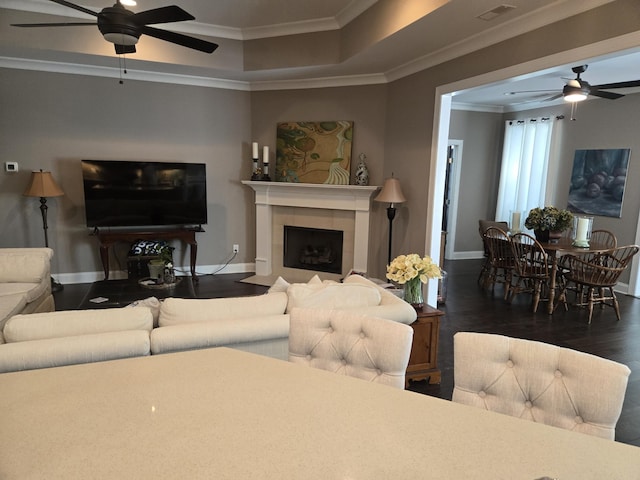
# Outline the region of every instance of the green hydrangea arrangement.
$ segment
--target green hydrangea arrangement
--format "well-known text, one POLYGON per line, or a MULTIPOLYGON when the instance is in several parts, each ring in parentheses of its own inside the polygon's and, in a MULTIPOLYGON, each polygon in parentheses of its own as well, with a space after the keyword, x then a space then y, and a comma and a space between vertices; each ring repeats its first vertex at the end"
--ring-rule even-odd
POLYGON ((546 206, 543 208, 535 208, 530 211, 528 216, 525 221, 525 227, 531 230, 539 230, 543 231, 547 230, 552 231, 563 231, 573 226, 573 215, 569 210, 559 209, 553 206, 546 206))

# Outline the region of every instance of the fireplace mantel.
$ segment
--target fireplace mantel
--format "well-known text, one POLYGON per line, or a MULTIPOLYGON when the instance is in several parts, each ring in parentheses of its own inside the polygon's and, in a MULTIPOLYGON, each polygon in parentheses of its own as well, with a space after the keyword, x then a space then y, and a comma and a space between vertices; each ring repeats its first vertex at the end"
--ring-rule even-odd
POLYGON ((372 195, 381 187, 377 186, 361 186, 252 181, 241 181, 255 191, 256 217, 256 276, 270 276, 272 272, 272 251, 271 247, 272 229, 272 207, 281 206, 335 210, 346 210, 355 212, 354 264, 353 269, 359 271, 366 272, 368 263, 369 219, 372 195))

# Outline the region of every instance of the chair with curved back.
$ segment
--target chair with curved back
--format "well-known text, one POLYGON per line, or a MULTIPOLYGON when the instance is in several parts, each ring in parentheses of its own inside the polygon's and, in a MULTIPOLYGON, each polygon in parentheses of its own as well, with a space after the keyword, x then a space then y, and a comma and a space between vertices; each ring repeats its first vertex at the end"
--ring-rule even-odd
POLYGON ((626 365, 585 353, 545 343, 491 334, 464 332, 454 334, 454 386, 452 401, 524 419, 599 437, 614 440, 616 424, 620 416, 627 386, 630 370, 626 365))
POLYGON ((619 305, 614 290, 620 276, 627 267, 640 248, 636 245, 631 245, 614 248, 603 252, 577 256, 565 255, 565 264, 568 270, 565 274, 566 283, 559 297, 564 297, 568 284, 574 284, 579 291, 586 291, 586 296, 580 295, 576 304, 578 306, 586 306, 589 312, 588 323, 591 323, 594 304, 600 304, 601 308, 608 306, 613 306, 618 322, 620 318, 619 305))
POLYGON ((482 266, 477 280, 479 284, 484 285, 486 284, 486 275, 490 273, 489 253, 489 249, 487 244, 484 238, 484 234, 489 227, 497 227, 506 232, 508 229, 508 223, 503 221, 479 220, 479 234, 483 242, 484 258, 485 259, 482 266))
POLYGON ((617 248, 617 239, 615 235, 611 232, 607 230, 600 229, 598 230, 594 230, 591 232, 590 241, 598 245, 602 245, 608 248, 617 248))
POLYGON ((540 300, 548 298, 546 294, 548 289, 551 272, 551 267, 548 254, 537 240, 533 237, 525 233, 517 233, 511 237, 511 247, 514 260, 514 274, 513 278, 517 280, 511 283, 509 301, 511 302, 517 294, 525 292, 532 293, 532 306, 534 314, 537 310, 540 300))
POLYGON ((487 288, 491 286, 492 293, 495 289, 496 282, 504 284, 504 298, 507 299, 509 292, 514 265, 513 257, 510 245, 510 239, 506 232, 500 228, 494 226, 486 229, 483 236, 484 242, 488 249, 488 270, 485 276, 484 287, 487 288))
POLYGON ((289 349, 289 361, 373 382, 386 384, 401 389, 405 389, 405 375, 413 342, 413 330, 410 326, 394 321, 360 314, 350 310, 305 309, 297 307, 290 312, 289 349))

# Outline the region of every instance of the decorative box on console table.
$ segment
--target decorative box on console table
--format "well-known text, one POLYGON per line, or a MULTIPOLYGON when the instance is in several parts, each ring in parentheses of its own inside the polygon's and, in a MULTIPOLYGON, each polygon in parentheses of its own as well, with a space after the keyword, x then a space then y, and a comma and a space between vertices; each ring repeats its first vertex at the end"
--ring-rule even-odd
POLYGON ((423 380, 428 378, 430 384, 439 384, 441 381, 441 373, 437 365, 438 345, 440 318, 445 314, 441 311, 425 304, 423 307, 416 309, 417 313, 417 318, 415 322, 410 325, 414 331, 413 342, 409 362, 406 372, 406 387, 411 380, 423 380))

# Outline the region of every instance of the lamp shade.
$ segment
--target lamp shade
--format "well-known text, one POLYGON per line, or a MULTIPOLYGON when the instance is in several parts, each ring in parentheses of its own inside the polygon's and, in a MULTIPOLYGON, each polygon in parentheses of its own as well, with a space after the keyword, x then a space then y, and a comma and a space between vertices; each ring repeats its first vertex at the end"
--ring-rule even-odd
POLYGON ((39 171, 33 171, 30 180, 29 184, 23 195, 25 196, 40 197, 57 197, 65 194, 52 177, 51 172, 45 172, 41 170, 39 171))
POLYGON ((406 202, 406 199, 402 192, 399 180, 392 177, 385 180, 384 184, 380 193, 375 197, 374 201, 389 203, 393 204, 406 202))

